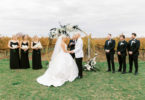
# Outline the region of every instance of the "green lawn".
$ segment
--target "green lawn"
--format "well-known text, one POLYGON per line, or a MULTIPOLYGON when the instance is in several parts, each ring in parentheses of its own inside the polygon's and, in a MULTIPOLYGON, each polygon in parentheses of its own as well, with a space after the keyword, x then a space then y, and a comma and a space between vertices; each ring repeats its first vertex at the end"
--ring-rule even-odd
MULTIPOLYGON (((36 82, 36 78, 44 73, 47 67, 46 66, 46 61, 43 62, 43 69, 41 70, 34 70, 30 69, 24 70, 10 70, 9 67, 9 61, 6 59, 2 59, 4 60, 0 60, 0 100, 145 100, 145 62, 141 61, 139 63, 140 68, 139 69, 139 74, 140 75, 136 76, 133 74, 127 74, 123 75, 117 72, 114 74, 105 72, 107 68, 107 62, 102 62, 98 64, 102 67, 100 72, 84 72, 84 78, 82 79, 78 79, 71 83, 68 82, 64 85, 60 87, 54 88, 56 87, 46 87, 41 85, 36 82)), ((116 69, 118 69, 118 65, 116 62, 116 69)))

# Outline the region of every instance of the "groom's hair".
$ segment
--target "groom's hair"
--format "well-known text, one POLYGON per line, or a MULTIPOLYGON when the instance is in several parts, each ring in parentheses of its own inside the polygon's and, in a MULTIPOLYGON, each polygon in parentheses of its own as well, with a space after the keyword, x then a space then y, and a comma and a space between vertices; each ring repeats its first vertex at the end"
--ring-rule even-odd
POLYGON ((110 36, 112 36, 112 34, 110 33, 107 34, 110 36))
POLYGON ((121 35, 119 36, 124 38, 122 39, 125 39, 125 35, 121 34, 123 35, 121 35))
POLYGON ((135 38, 137 36, 136 33, 132 33, 133 36, 134 34, 135 38))

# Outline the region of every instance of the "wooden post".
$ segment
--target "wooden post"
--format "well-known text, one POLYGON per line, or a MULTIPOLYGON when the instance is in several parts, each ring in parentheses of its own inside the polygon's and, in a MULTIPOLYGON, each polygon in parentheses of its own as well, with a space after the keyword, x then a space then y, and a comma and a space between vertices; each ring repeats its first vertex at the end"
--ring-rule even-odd
POLYGON ((91 46, 90 41, 91 33, 89 36, 85 31, 81 31, 88 37, 88 59, 90 59, 91 55, 91 46))
POLYGON ((88 60, 90 58, 91 52, 90 39, 90 35, 88 35, 88 60))

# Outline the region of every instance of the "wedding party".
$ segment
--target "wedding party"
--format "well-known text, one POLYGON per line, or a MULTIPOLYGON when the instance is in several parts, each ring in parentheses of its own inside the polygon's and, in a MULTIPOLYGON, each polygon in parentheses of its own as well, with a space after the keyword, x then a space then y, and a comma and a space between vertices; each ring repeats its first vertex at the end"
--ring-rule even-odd
POLYGON ((144 11, 144 1, 142 0, 137 1, 113 0, 109 1, 105 0, 100 1, 92 0, 93 1, 85 0, 76 0, 72 1, 68 0, 62 0, 58 1, 54 0, 46 0, 42 1, 38 0, 10 0, 2 0, 0 3, 0 23, 1 28, 0 31, 0 100, 144 100, 145 96, 145 67, 144 69, 145 61, 145 38, 144 29, 145 23, 143 23, 145 19, 143 11, 144 11))

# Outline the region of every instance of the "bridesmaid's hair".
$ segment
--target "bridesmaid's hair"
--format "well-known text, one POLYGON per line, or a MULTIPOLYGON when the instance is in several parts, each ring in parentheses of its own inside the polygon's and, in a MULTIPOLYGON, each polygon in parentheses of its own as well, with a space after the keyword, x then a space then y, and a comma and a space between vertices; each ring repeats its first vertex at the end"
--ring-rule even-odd
POLYGON ((37 38, 39 42, 39 39, 37 35, 35 35, 32 40, 33 41, 35 41, 36 37, 37 38))
POLYGON ((22 37, 22 40, 24 40, 25 36, 24 34, 22 37))
POLYGON ((13 41, 15 37, 17 40, 17 35, 13 34, 11 38, 13 41))

